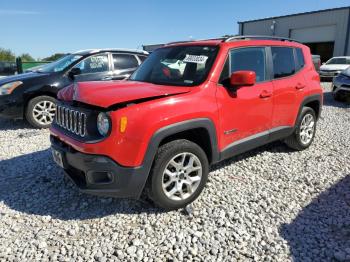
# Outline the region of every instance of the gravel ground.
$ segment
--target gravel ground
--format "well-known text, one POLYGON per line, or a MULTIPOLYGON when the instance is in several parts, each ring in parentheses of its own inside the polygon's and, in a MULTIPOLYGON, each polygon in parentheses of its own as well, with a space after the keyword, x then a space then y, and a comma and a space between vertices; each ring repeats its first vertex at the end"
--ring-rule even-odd
POLYGON ((207 186, 201 196, 189 209, 165 213, 145 202, 95 197, 82 194, 69 182, 63 178, 63 172, 52 162, 49 147, 48 131, 34 130, 22 122, 0 120, 0 261, 7 261, 86 261, 142 261, 181 261, 185 260, 204 261, 350 261, 350 105, 333 101, 329 92, 329 84, 325 84, 325 103, 314 143, 307 151, 293 152, 279 142, 266 146, 216 165, 212 169, 207 186))

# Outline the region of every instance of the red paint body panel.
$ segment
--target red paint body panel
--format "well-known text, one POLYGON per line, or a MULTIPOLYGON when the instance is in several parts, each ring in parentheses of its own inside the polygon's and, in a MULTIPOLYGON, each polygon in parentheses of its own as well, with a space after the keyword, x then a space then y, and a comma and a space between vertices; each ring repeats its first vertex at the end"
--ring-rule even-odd
POLYGON ((67 101, 74 100, 100 107, 107 108, 113 105, 148 98, 157 97, 157 99, 131 105, 111 112, 112 130, 109 136, 102 141, 95 143, 83 143, 66 136, 57 129, 51 128, 52 135, 56 136, 82 153, 107 155, 122 166, 135 167, 142 165, 148 145, 153 135, 160 129, 175 123, 198 118, 209 118, 213 123, 216 130, 219 152, 237 140, 280 126, 294 126, 301 103, 304 97, 313 94, 322 94, 319 79, 313 66, 309 49, 305 46, 297 43, 285 41, 253 40, 234 41, 225 43, 212 40, 175 45, 219 45, 220 47, 216 60, 206 80, 202 85, 190 87, 166 86, 140 82, 124 81, 92 82, 78 83, 75 87, 71 86, 61 92, 59 98, 67 101), (263 82, 250 86, 241 87, 235 93, 219 84, 219 78, 229 50, 235 48, 249 46, 289 46, 302 48, 306 59, 305 67, 295 75, 277 80, 263 82), (119 132, 119 122, 121 117, 127 117, 128 122, 125 134, 119 132), (305 85, 302 89, 295 87, 305 85))
POLYGON ((189 87, 179 87, 169 86, 171 87, 157 85, 148 83, 129 81, 98 81, 94 82, 80 82, 69 86, 61 91, 60 92, 58 98, 68 101, 73 99, 80 102, 105 108, 115 104, 121 103, 147 98, 185 93, 189 91, 189 87))
POLYGON ((253 86, 246 86, 242 87, 235 92, 229 90, 222 86, 218 86, 217 93, 217 100, 220 118, 220 136, 219 138, 221 150, 225 148, 230 144, 238 140, 267 130, 271 128, 272 109, 273 105, 271 97, 261 99, 260 94, 265 90, 272 93, 273 86, 271 82, 266 82, 264 83, 258 83, 253 86), (234 132, 225 135, 225 131, 232 131, 234 132))
POLYGON ((253 71, 239 71, 232 73, 232 74, 230 78, 230 82, 232 86, 247 86, 254 85, 256 82, 256 73, 253 71))

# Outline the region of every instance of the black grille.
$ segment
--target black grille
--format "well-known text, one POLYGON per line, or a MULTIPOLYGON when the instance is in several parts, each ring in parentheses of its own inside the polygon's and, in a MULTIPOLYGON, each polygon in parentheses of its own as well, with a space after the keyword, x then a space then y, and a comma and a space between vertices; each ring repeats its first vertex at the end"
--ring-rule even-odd
POLYGON ((70 132, 81 137, 85 137, 87 133, 87 117, 86 113, 78 111, 78 110, 68 107, 60 105, 57 105, 55 118, 55 122, 57 125, 70 132))

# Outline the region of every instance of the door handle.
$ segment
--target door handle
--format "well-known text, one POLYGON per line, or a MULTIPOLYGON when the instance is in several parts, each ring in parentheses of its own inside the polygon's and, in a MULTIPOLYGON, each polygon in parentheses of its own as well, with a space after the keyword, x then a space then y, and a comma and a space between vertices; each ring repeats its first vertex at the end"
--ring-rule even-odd
POLYGON ((272 96, 272 92, 265 90, 263 90, 260 95, 260 98, 267 98, 272 96))
POLYGON ((294 87, 298 90, 300 90, 305 88, 305 85, 304 85, 300 83, 299 83, 294 87))

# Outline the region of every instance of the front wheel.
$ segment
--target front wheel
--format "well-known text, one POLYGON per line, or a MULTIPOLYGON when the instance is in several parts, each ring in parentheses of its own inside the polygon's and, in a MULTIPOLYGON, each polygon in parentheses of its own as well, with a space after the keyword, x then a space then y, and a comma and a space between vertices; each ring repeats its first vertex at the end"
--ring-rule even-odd
POLYGON ((309 107, 303 107, 302 111, 295 127, 295 129, 292 135, 285 139, 285 142, 290 148, 301 151, 309 147, 314 139, 316 131, 316 117, 315 113, 313 109, 309 107))
POLYGON ((209 171, 209 165, 207 157, 202 148, 196 144, 187 140, 182 139, 167 143, 161 146, 158 151, 156 157, 151 173, 149 189, 149 196, 155 204, 167 210, 172 210, 182 208, 195 200, 199 195, 203 189, 206 183, 209 171))
POLYGON ((55 114, 56 106, 56 102, 55 98, 48 96, 39 96, 30 100, 27 105, 25 115, 27 121, 33 126, 37 128, 46 128, 50 127, 50 126, 53 121, 55 114))

